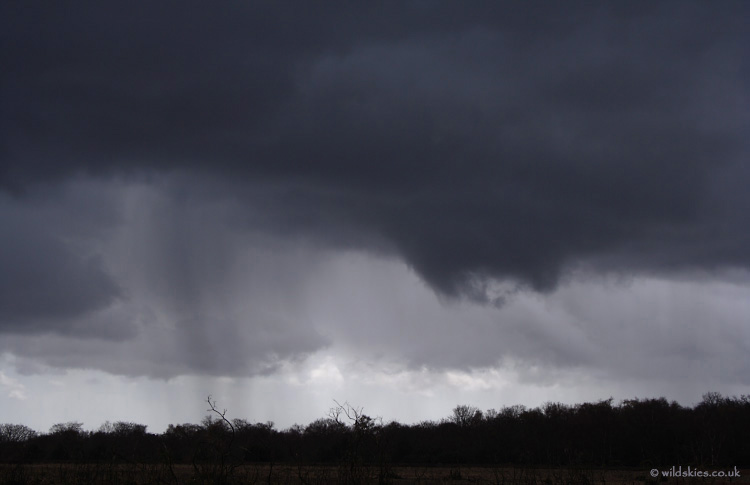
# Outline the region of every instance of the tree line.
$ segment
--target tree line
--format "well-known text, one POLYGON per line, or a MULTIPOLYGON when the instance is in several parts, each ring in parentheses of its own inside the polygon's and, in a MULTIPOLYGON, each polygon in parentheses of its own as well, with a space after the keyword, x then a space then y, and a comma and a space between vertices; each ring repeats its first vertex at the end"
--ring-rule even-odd
POLYGON ((699 404, 687 407, 663 398, 625 400, 617 404, 610 399, 573 405, 552 402, 533 408, 517 405, 483 411, 471 405, 456 405, 451 415, 439 421, 424 421, 416 424, 386 423, 347 403, 336 404, 327 415, 305 426, 295 425, 283 430, 277 430, 273 423, 252 423, 244 419, 232 418, 209 397, 209 414, 198 424, 173 424, 160 434, 149 433, 145 425, 127 422, 104 423, 97 431, 85 431, 79 422, 55 424, 47 433, 39 433, 21 424, 0 424, 0 463, 95 463, 99 462, 142 463, 207 464, 223 468, 252 463, 334 464, 355 475, 363 465, 386 467, 403 464, 500 464, 559 467, 583 466, 596 467, 652 467, 677 465, 703 467, 750 466, 750 396, 726 397, 716 393, 707 393, 699 404))

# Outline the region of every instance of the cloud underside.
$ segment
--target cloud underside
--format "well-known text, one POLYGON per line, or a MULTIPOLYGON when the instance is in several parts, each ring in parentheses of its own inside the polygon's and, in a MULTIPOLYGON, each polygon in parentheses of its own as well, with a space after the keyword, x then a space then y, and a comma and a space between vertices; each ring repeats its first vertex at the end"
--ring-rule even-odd
POLYGON ((439 3, 384 5, 379 11, 358 12, 356 5, 288 11, 284 5, 139 5, 122 12, 94 2, 77 8, 6 4, 0 7, 0 28, 4 40, 0 156, 0 328, 3 350, 35 357, 53 366, 94 367, 129 375, 171 376, 189 372, 222 375, 269 373, 283 363, 330 349, 363 353, 413 367, 493 367, 506 356, 553 365, 595 367, 614 354, 615 368, 638 374, 653 351, 666 373, 685 368, 686 361, 705 354, 711 372, 741 376, 742 366, 715 357, 747 349, 748 339, 737 325, 747 308, 725 294, 744 299, 744 283, 727 283, 727 274, 742 275, 750 264, 748 133, 747 4, 727 1, 719 9, 696 3, 498 7, 439 3), (615 349, 622 340, 640 349, 632 355, 615 349), (601 294, 595 282, 624 279, 601 294), (703 333, 709 324, 724 329, 720 339, 703 333), (675 308, 663 309, 658 302, 672 298, 675 308), (702 313, 692 302, 702 301, 712 310, 702 313))
MULTIPOLYGON (((515 293, 500 306, 443 301, 402 262, 354 252, 321 255, 311 248, 263 249, 254 247, 235 260, 233 271, 220 273, 230 281, 205 285, 187 302, 178 278, 151 285, 140 283, 128 302, 91 317, 102 326, 108 313, 114 327, 131 327, 129 334, 84 334, 81 328, 50 334, 6 332, 0 350, 15 353, 21 373, 38 373, 52 368, 99 369, 115 374, 166 379, 181 375, 243 376, 260 375, 295 375, 294 368, 307 369, 307 363, 335 358, 337 373, 367 375, 373 370, 403 372, 409 382, 424 371, 433 376, 456 371, 465 376, 496 370, 518 374, 521 381, 550 387, 560 375, 586 375, 609 383, 630 380, 713 384, 749 384, 746 354, 750 341, 745 324, 750 294, 746 282, 697 282, 642 278, 630 279, 587 277, 561 287, 542 298, 529 292, 515 293)), ((161 276, 159 267, 130 268, 132 277, 156 282, 161 276)), ((217 275, 204 268, 207 279, 217 275)))

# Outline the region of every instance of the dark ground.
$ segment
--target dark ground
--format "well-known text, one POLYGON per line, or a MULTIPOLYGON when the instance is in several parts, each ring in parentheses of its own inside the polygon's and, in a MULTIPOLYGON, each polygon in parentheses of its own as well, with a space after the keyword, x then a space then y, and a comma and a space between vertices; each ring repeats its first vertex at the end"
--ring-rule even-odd
POLYGON ((650 477, 650 470, 628 470, 577 468, 544 468, 460 466, 395 466, 382 470, 375 466, 348 467, 306 465, 302 466, 262 464, 238 467, 232 470, 223 470, 215 466, 170 465, 161 463, 118 465, 96 464, 68 464, 0 465, 0 484, 132 484, 255 484, 383 484, 408 485, 477 484, 481 485, 518 484, 560 485, 567 484, 633 484, 656 483, 684 484, 701 483, 750 483, 750 469, 741 469, 739 478, 715 477, 650 477))

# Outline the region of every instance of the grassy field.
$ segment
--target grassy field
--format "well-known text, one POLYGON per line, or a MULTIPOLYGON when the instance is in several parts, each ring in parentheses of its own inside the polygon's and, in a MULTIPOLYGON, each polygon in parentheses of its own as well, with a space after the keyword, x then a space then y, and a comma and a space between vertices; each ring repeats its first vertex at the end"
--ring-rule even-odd
POLYGON ((32 465, 0 465, 0 484, 118 484, 125 485, 158 484, 297 484, 305 485, 344 484, 376 484, 413 485, 468 484, 491 485, 510 484, 541 485, 585 484, 702 483, 750 483, 750 469, 740 470, 740 478, 700 477, 651 477, 649 470, 557 469, 512 467, 430 466, 397 466, 384 469, 372 466, 345 467, 301 465, 297 466, 262 464, 229 468, 216 465, 170 465, 161 464, 54 464, 32 465))

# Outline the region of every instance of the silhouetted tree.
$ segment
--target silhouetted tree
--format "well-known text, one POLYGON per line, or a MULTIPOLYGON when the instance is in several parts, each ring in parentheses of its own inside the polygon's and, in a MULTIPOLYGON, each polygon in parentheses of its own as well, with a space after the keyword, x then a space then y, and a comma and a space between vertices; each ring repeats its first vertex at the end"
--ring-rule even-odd
POLYGON ((467 405, 457 405, 452 411, 451 421, 462 427, 466 427, 479 424, 483 417, 482 411, 478 408, 467 405))
MULTIPOLYGON (((45 434, 39 434, 24 425, 0 424, 0 462, 63 462, 121 464, 162 460, 170 464, 194 464, 196 482, 217 483, 231 479, 236 466, 249 463, 337 464, 341 483, 355 483, 377 478, 382 482, 390 481, 392 464, 482 464, 565 467, 622 467, 655 468, 677 464, 705 467, 750 466, 750 396, 730 397, 708 392, 701 402, 690 408, 663 399, 629 399, 617 404, 611 399, 574 405, 547 403, 539 407, 509 406, 483 413, 473 406, 458 405, 446 419, 409 425, 392 422, 386 425, 347 403, 336 403, 327 416, 304 426, 297 425, 281 431, 275 429, 273 423, 255 423, 242 419, 229 419, 209 396, 209 415, 199 424, 171 424, 162 435, 147 434, 145 425, 121 421, 104 423, 96 432, 84 432, 80 422, 57 423, 45 434)), ((320 475, 320 484, 334 478, 320 475)), ((300 473, 300 480, 314 477, 300 473)), ((268 481, 274 468, 269 466, 268 481)))
POLYGON ((0 443, 21 443, 37 436, 37 432, 27 426, 20 424, 0 424, 0 443))

